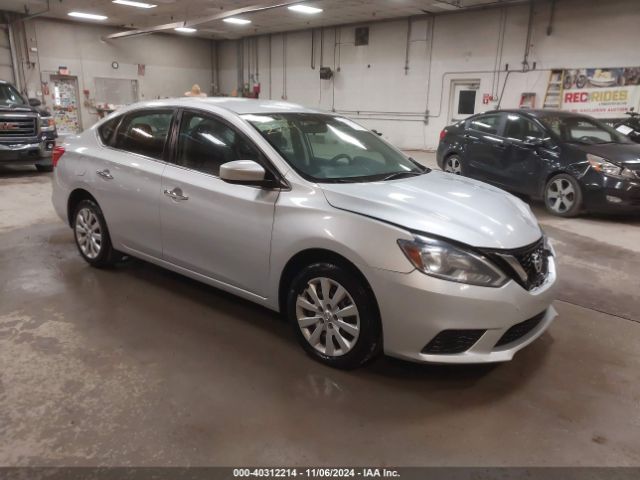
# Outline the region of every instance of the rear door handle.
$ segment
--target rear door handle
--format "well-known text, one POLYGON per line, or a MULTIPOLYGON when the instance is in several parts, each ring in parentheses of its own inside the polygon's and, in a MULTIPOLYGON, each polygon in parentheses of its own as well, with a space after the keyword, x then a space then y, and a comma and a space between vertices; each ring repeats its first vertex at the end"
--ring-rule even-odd
POLYGON ((178 201, 185 201, 189 199, 189 197, 185 195, 183 195, 183 193, 181 189, 177 187, 176 187, 171 190, 166 189, 164 190, 164 194, 173 200, 178 201))
POLYGON ((110 180, 114 178, 110 173, 111 172, 107 169, 103 169, 105 170, 100 170, 96 171, 96 174, 107 180, 110 180))

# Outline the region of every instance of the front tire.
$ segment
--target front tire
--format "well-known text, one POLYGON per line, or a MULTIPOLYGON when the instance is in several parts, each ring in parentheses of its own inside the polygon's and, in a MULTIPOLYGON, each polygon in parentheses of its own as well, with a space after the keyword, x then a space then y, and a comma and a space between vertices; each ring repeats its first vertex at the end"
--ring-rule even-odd
POLYGON ((443 171, 454 174, 458 175, 462 175, 463 173, 462 169, 462 165, 460 157, 456 154, 452 154, 446 158, 443 163, 443 171))
POLYGON ((103 268, 112 266, 120 260, 120 255, 113 249, 106 222, 100 208, 96 202, 89 199, 84 199, 76 207, 73 218, 73 229, 76 245, 83 258, 92 266, 99 268, 103 268))
POLYGON ((316 263, 305 268, 293 279, 287 299, 287 316, 301 345, 312 358, 334 368, 351 369, 359 367, 375 356, 380 350, 381 340, 380 321, 373 293, 359 278, 346 268, 332 263, 316 263))
POLYGON ((574 217, 580 212, 582 204, 582 194, 580 186, 575 178, 567 174, 559 174, 551 178, 547 183, 545 187, 544 198, 546 208, 548 212, 554 215, 562 217, 574 217))

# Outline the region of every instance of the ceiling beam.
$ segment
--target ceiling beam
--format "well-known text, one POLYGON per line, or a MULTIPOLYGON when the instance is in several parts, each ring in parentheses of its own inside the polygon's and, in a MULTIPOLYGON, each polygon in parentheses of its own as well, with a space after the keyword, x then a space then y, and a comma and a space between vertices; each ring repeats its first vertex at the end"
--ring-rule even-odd
POLYGON ((208 16, 196 18, 197 19, 170 23, 151 27, 120 32, 102 37, 103 40, 112 40, 155 33, 174 29, 180 27, 191 27, 234 16, 243 14, 260 12, 300 3, 304 0, 278 0, 269 2, 265 5, 254 5, 240 8, 208 16))

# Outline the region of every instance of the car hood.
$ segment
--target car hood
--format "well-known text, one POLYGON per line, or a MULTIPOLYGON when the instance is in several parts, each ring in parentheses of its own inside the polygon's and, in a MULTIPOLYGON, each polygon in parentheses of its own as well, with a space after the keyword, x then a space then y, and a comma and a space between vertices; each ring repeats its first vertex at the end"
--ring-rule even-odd
POLYGON ((36 113, 43 117, 48 117, 52 115, 46 108, 40 107, 34 107, 27 105, 15 105, 11 106, 5 105, 0 105, 0 114, 13 113, 36 113))
POLYGON ((482 182, 450 174, 434 171, 420 176, 388 181, 361 183, 320 184, 330 206, 371 217, 415 231, 446 238, 477 247, 504 249, 518 248, 533 243, 541 237, 541 231, 535 218, 526 204, 512 195, 482 182))
POLYGON ((573 144, 573 147, 583 152, 588 153, 602 157, 620 166, 624 166, 633 170, 640 170, 640 144, 634 143, 614 143, 612 144, 590 145, 573 144))

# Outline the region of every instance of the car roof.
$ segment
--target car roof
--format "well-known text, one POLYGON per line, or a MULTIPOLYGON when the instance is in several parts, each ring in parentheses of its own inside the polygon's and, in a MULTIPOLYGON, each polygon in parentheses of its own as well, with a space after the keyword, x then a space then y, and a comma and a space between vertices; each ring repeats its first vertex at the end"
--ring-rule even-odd
POLYGON ((231 97, 182 97, 140 102, 128 106, 124 109, 117 111, 131 110, 140 108, 185 107, 203 108, 212 107, 221 108, 237 114, 257 114, 280 113, 292 112, 293 113, 306 113, 325 114, 330 113, 318 110, 310 109, 301 105, 285 101, 254 99, 231 97))
POLYGON ((533 117, 540 118, 549 117, 551 116, 556 117, 560 116, 567 117, 583 117, 584 115, 567 111, 558 110, 536 109, 501 109, 483 113, 510 113, 521 114, 533 117))

